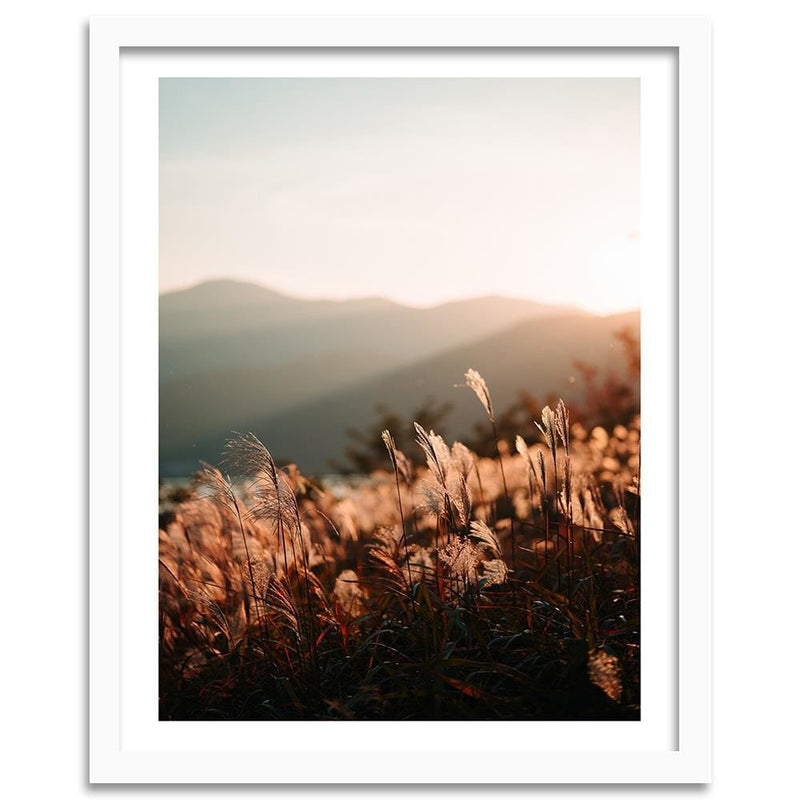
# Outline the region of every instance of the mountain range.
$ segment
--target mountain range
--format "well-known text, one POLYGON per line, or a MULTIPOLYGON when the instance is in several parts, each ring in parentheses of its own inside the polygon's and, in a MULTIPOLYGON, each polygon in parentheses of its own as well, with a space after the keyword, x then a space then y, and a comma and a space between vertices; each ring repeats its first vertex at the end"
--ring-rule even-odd
POLYGON ((223 279, 160 295, 160 475, 185 475, 197 468, 199 460, 218 462, 221 447, 233 431, 254 431, 278 459, 295 461, 306 473, 325 471, 345 450, 347 428, 362 428, 376 421, 375 406, 382 404, 404 418, 429 400, 454 404, 446 422, 449 436, 465 436, 484 413, 472 393, 456 388, 468 368, 478 369, 488 382, 498 410, 516 398, 521 389, 540 397, 555 393, 567 400, 578 399, 579 388, 570 379, 577 359, 603 369, 621 369, 622 357, 613 337, 621 328, 639 327, 639 312, 601 317, 573 308, 494 296, 455 301, 428 308, 414 308, 376 297, 341 301, 298 299, 252 284, 223 279))

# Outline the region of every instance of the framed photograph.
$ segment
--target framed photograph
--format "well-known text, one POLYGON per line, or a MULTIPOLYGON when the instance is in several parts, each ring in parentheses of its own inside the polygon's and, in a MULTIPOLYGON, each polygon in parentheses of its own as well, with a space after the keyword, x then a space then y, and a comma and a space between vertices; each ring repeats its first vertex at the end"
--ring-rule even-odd
POLYGON ((709 24, 695 17, 95 17, 90 29, 90 779, 94 783, 701 783, 710 781, 709 24))

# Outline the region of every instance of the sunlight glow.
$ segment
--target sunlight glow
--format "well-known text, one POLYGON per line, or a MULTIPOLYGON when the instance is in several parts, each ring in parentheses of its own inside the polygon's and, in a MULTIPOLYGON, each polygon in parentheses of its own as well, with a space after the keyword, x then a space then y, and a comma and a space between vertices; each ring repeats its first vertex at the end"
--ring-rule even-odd
POLYGON ((294 296, 338 298, 381 296, 414 305, 430 305, 453 299, 491 294, 570 304, 603 313, 639 307, 639 84, 637 79, 340 79, 175 79, 160 82, 160 271, 162 292, 219 276, 251 280, 294 296))

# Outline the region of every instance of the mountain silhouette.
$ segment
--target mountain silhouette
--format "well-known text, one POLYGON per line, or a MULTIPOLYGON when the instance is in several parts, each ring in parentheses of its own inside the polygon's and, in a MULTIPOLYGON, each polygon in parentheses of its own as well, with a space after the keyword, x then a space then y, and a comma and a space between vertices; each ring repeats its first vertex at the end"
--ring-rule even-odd
POLYGON ((411 308, 377 298, 342 301, 311 301, 288 297, 258 286, 231 281, 215 281, 161 297, 160 468, 163 476, 189 473, 202 460, 217 462, 222 445, 233 430, 254 430, 277 458, 295 461, 306 472, 322 472, 344 451, 347 428, 361 428, 375 420, 375 405, 383 404, 402 415, 410 414, 428 399, 455 404, 447 420, 447 435, 464 437, 482 417, 482 409, 469 391, 454 388, 469 367, 477 368, 488 382, 498 410, 514 400, 522 390, 543 398, 554 392, 568 401, 580 399, 582 387, 574 381, 574 360, 623 373, 623 358, 614 335, 623 328, 638 328, 639 312, 601 317, 577 310, 503 297, 488 297, 452 302, 432 308, 411 308))

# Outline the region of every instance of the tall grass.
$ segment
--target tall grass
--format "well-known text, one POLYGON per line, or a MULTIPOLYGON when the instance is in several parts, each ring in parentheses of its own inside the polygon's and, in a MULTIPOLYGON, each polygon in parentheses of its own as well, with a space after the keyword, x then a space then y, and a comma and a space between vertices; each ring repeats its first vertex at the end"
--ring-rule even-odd
MULTIPOLYGON (((638 719, 639 574, 638 569, 638 424, 586 431, 562 403, 542 410, 541 442, 528 443, 518 436, 511 451, 495 432, 497 458, 479 458, 467 448, 416 424, 416 437, 425 465, 415 467, 386 430, 381 435, 392 471, 375 473, 353 487, 332 492, 307 480, 295 466, 280 470, 264 444, 254 434, 235 435, 226 448, 223 461, 231 478, 213 466, 202 470, 190 495, 163 508, 160 535, 160 717, 166 719, 638 719)), ((487 384, 471 369, 466 378, 492 421, 494 413, 487 384)))

